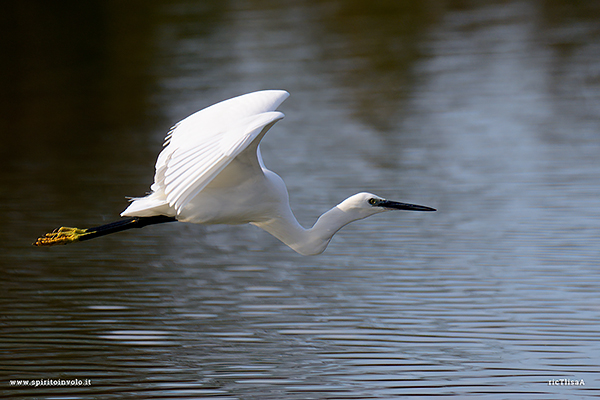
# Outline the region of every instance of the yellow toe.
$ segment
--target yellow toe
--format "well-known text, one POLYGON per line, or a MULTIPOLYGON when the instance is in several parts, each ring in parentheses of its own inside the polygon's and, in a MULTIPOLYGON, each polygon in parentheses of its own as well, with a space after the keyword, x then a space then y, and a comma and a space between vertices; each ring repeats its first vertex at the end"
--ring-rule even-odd
POLYGON ((74 228, 70 227, 61 227, 56 229, 52 233, 47 233, 43 236, 37 239, 34 245, 37 246, 49 246, 63 244, 68 244, 74 242, 79 241, 81 237, 87 233, 87 229, 74 228))

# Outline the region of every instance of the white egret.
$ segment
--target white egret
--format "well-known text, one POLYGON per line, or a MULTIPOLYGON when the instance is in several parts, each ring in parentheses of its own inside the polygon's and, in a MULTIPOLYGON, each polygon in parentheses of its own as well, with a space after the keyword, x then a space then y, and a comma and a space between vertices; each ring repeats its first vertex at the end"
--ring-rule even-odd
POLYGON ((290 207, 287 189, 283 180, 276 174, 265 167, 261 155, 259 145, 266 132, 285 115, 276 108, 290 95, 284 90, 265 90, 251 93, 223 101, 195 113, 173 126, 165 138, 164 148, 157 158, 154 181, 148 196, 132 199, 131 203, 121 214, 123 219, 106 225, 85 229, 62 227, 38 239, 34 245, 47 246, 85 240, 128 229, 166 222, 177 221, 201 224, 252 224, 268 232, 300 254, 313 255, 322 253, 336 232, 349 223, 372 215, 391 210, 436 211, 429 207, 390 201, 369 193, 355 194, 323 214, 310 229, 303 228, 296 219, 290 207))

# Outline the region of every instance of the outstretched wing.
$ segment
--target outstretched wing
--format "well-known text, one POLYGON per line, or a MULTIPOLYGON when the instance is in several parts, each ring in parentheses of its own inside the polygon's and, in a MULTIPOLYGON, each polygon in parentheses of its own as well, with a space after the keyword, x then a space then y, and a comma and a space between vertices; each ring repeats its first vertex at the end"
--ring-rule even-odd
POLYGON ((241 152, 268 127, 284 117, 282 113, 274 110, 290 95, 285 91, 279 90, 270 90, 251 93, 221 102, 197 112, 176 124, 167 135, 163 151, 158 155, 154 183, 151 188, 155 192, 165 192, 167 203, 178 212, 208 184, 241 152))

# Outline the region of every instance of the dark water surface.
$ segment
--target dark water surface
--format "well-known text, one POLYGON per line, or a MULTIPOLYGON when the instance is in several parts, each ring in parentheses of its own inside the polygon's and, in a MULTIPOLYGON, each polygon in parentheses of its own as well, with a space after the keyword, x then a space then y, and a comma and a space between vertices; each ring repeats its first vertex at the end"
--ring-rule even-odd
POLYGON ((1 80, 0 252, 0 398, 73 399, 367 399, 441 397, 556 399, 600 397, 600 9, 597 2, 547 1, 231 1, 25 2, 14 2, 3 11, 1 80), (124 196, 142 195, 151 184, 154 162, 168 127, 191 112, 228 97, 264 88, 283 88, 293 95, 280 107, 287 117, 268 134, 262 147, 266 164, 286 179, 294 210, 304 226, 345 197, 364 190, 394 199, 437 207, 439 212, 382 214, 344 228, 321 257, 301 257, 255 227, 199 226, 170 223, 65 247, 35 248, 30 242, 55 226, 93 226, 113 220, 127 204, 124 196), (74 385, 54 385, 53 380, 77 380, 74 385), (18 386, 16 380, 31 380, 30 386, 18 386))

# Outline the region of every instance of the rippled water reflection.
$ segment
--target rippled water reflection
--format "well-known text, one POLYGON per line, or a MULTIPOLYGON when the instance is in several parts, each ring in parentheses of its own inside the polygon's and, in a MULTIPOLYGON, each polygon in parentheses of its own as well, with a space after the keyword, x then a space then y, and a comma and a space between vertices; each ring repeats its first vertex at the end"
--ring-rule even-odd
POLYGON ((148 1, 137 7, 92 2, 76 10, 47 5, 10 7, 11 21, 3 26, 14 62, 2 67, 5 141, 2 147, 1 242, 0 398, 354 399, 439 396, 485 398, 598 398, 600 252, 598 248, 600 183, 598 8, 594 4, 557 1, 466 2, 460 7, 441 2, 342 1, 270 4, 148 1), (153 227, 66 247, 40 249, 29 246, 37 235, 59 224, 95 225, 113 219, 126 204, 122 196, 142 194, 149 187, 154 159, 169 123, 224 97, 265 87, 288 89, 293 95, 281 106, 287 117, 269 133, 262 150, 267 164, 286 179, 295 211, 305 225, 340 199, 360 190, 439 208, 437 214, 400 213, 374 217, 343 229, 321 257, 301 257, 253 227, 205 227, 180 224, 153 227), (11 387, 14 380, 90 379, 91 385, 11 387), (584 380, 584 386, 548 385, 555 379, 584 380))

